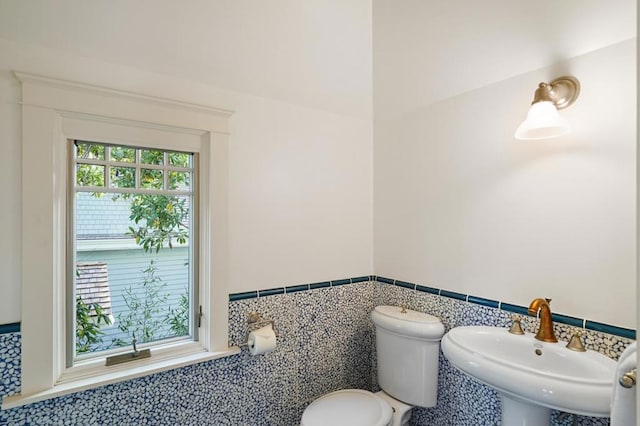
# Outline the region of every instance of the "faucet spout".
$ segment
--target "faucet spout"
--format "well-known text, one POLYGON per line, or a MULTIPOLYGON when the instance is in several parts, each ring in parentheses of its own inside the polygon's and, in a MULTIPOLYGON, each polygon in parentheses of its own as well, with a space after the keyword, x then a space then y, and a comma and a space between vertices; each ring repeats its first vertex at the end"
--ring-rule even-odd
POLYGON ((552 317, 550 306, 549 304, 551 299, 536 298, 531 303, 528 309, 528 313, 531 315, 537 315, 540 311, 540 326, 535 337, 537 340, 555 343, 557 339, 554 333, 552 317))

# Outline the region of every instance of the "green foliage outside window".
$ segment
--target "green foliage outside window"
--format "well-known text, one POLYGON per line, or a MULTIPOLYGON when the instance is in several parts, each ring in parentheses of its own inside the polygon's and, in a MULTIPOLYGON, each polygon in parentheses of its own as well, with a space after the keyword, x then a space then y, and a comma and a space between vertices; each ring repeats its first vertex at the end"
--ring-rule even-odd
MULTIPOLYGON (((156 272, 157 268, 154 261, 151 261, 149 266, 144 271, 144 278, 142 284, 143 295, 139 295, 130 285, 125 291, 124 299, 127 307, 126 311, 117 315, 118 328, 123 332, 128 334, 132 340, 135 339, 140 343, 148 342, 168 336, 158 336, 156 333, 163 327, 164 322, 159 316, 162 312, 165 305, 170 296, 170 294, 164 292, 166 284, 161 277, 156 276, 156 272)), ((129 342, 118 340, 113 343, 117 346, 126 346, 129 342)))
POLYGON ((111 325, 111 320, 99 303, 85 304, 82 298, 78 295, 76 298, 76 352, 80 354, 92 351, 103 342, 103 333, 100 329, 101 325, 111 325))
MULTIPOLYGON (((189 212, 185 197, 171 195, 116 193, 111 197, 114 201, 120 198, 131 200, 131 210, 130 219, 136 224, 127 231, 146 252, 157 251, 166 246, 172 249, 174 242, 186 244, 189 232, 188 226, 189 212)), ((145 169, 143 165, 163 165, 165 161, 164 151, 158 150, 140 149, 141 181, 139 187, 153 189, 164 189, 163 169, 145 169)), ((105 186, 104 165, 78 164, 76 172, 77 186, 101 187, 105 186)), ((111 166, 109 172, 111 186, 117 188, 136 188, 134 167, 111 166)), ((77 158, 105 160, 105 145, 86 142, 76 142, 77 158)), ((122 146, 111 146, 109 150, 109 160, 124 163, 134 163, 136 159, 136 149, 122 146)), ((174 189, 190 187, 190 172, 170 171, 167 178, 167 189, 174 189)), ((179 167, 190 167, 190 153, 170 152, 166 155, 169 165, 179 167)), ((101 197, 104 193, 92 193, 96 197, 101 197)))
POLYGON ((144 271, 144 277, 141 284, 142 294, 134 290, 131 286, 125 289, 124 299, 127 307, 126 311, 117 315, 117 321, 119 330, 127 334, 131 338, 129 342, 117 339, 113 342, 113 346, 126 346, 135 338, 139 344, 172 337, 188 335, 189 331, 188 313, 189 305, 188 296, 186 292, 181 295, 178 309, 172 309, 167 302, 171 295, 165 292, 166 282, 160 277, 156 275, 157 267, 153 259, 144 271), (161 316, 162 312, 168 312, 165 316, 161 316), (169 329, 165 330, 168 323, 169 329))
POLYGON ((166 244, 171 250, 174 240, 181 244, 186 244, 190 231, 185 223, 189 213, 185 198, 163 195, 148 195, 144 194, 131 197, 131 212, 130 219, 135 223, 137 227, 129 227, 127 234, 133 236, 138 244, 147 252, 153 251, 158 252, 166 244))
POLYGON ((166 322, 170 325, 170 329, 174 336, 181 336, 188 335, 189 331, 189 304, 188 293, 185 291, 180 298, 179 306, 175 309, 169 308, 169 312, 166 317, 166 322))

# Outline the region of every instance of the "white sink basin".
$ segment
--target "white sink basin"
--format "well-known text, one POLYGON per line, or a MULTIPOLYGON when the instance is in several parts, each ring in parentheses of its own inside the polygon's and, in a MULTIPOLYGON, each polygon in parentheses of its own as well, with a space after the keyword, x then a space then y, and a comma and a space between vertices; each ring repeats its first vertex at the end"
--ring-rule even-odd
POLYGON ((538 423, 521 423, 520 419, 517 424, 549 424, 550 408, 582 415, 602 417, 609 417, 611 395, 613 390, 616 361, 594 351, 578 352, 569 350, 564 342, 548 343, 536 340, 533 334, 517 335, 509 333, 505 328, 478 326, 452 328, 442 339, 442 352, 456 368, 495 389, 501 394, 503 403, 503 425, 515 424, 515 419, 505 419, 504 416, 546 416, 546 421, 538 423))

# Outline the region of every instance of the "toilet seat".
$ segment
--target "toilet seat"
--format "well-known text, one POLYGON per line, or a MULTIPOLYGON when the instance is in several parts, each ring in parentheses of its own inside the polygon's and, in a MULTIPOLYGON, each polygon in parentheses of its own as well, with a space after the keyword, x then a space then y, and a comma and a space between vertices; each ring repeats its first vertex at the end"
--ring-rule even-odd
POLYGON ((304 411, 301 422, 301 426, 387 426, 391 424, 393 413, 391 406, 381 398, 370 392, 357 389, 348 389, 329 393, 313 401, 304 411))

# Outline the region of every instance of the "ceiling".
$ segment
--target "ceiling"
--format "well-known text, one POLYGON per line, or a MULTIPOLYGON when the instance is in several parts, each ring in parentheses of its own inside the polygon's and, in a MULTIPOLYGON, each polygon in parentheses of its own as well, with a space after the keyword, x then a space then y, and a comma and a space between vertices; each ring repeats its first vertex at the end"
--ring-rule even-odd
POLYGON ((631 38, 636 36, 635 0, 561 0, 516 1, 512 0, 461 0, 454 2, 427 0, 372 0, 344 0, 111 0, 107 1, 89 0, 0 0, 0 38, 66 51, 70 53, 242 92, 358 116, 370 116, 372 107, 372 68, 376 80, 400 68, 410 76, 420 76, 421 87, 406 87, 398 80, 397 89, 383 95, 390 98, 418 92, 421 103, 429 103, 631 38))
POLYGON ((603 1, 599 0, 492 0, 474 1, 374 0, 373 18, 374 74, 375 100, 384 99, 384 104, 375 110, 413 109, 525 73, 636 37, 636 0, 603 1))

